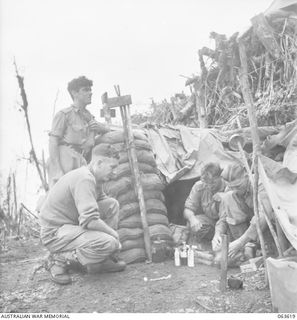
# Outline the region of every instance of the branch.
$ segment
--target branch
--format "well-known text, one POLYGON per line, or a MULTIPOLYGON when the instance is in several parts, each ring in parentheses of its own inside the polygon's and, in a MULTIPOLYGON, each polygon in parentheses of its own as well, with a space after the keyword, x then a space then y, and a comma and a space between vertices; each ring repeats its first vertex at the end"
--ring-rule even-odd
POLYGON ((27 97, 24 86, 24 79, 23 77, 19 75, 17 65, 15 59, 14 60, 14 64, 19 87, 20 88, 20 92, 23 104, 22 103, 21 107, 24 111, 29 137, 32 150, 31 151, 35 164, 38 174, 42 183, 42 185, 45 191, 48 191, 48 185, 45 180, 41 170, 39 164, 34 147, 33 142, 30 123, 28 113, 28 102, 27 97))

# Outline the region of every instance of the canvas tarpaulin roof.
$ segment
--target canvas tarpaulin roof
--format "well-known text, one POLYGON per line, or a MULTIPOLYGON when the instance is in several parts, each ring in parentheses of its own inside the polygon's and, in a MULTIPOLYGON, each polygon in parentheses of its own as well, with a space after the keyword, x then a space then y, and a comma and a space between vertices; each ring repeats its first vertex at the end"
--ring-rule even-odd
POLYGON ((285 146, 286 148, 282 165, 268 158, 261 156, 259 163, 259 170, 261 181, 262 181, 270 199, 275 215, 287 238, 297 251, 297 120, 286 125, 284 129, 279 134, 272 137, 273 143, 285 146))
POLYGON ((202 166, 208 162, 219 162, 222 168, 235 161, 241 160, 239 152, 225 151, 221 141, 216 130, 195 128, 190 128, 183 126, 166 126, 158 128, 151 128, 147 130, 150 143, 155 154, 158 168, 165 177, 167 182, 170 183, 176 180, 183 180, 196 178, 200 177, 201 170, 202 166))
MULTIPOLYGON (((170 183, 176 180, 183 180, 196 178, 200 177, 202 166, 206 163, 212 161, 219 162, 222 168, 235 161, 241 160, 239 153, 225 150, 221 141, 222 139, 217 130, 194 128, 189 128, 182 126, 167 126, 158 128, 151 128, 147 130, 150 142, 156 157, 156 161, 159 169, 166 178, 166 182, 170 183)), ((283 165, 268 158, 263 156, 260 157, 259 166, 260 179, 264 185, 269 197, 277 219, 285 234, 292 245, 297 249, 297 139, 297 135, 296 130, 297 122, 288 124, 277 136, 279 141, 287 147, 284 157, 283 165)))

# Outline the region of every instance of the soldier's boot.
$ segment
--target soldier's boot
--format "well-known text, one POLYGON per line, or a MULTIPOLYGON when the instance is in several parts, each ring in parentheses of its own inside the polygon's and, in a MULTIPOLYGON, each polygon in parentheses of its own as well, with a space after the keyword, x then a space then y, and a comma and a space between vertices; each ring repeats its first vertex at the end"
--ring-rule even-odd
POLYGON ((65 260, 60 258, 61 257, 54 255, 56 254, 51 254, 48 258, 46 265, 46 270, 49 271, 52 281, 58 284, 65 285, 70 283, 71 282, 71 278, 69 274, 68 273, 67 266, 65 260))

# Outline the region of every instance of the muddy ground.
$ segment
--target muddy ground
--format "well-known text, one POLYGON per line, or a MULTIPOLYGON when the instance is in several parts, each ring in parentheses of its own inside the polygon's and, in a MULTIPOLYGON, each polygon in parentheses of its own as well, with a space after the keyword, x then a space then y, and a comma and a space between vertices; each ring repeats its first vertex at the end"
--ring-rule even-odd
MULTIPOLYGON (((162 263, 141 263, 128 265, 127 269, 123 272, 115 274, 90 275, 77 273, 72 274, 73 281, 71 285, 61 286, 53 283, 49 278, 47 271, 40 269, 32 279, 33 270, 40 265, 40 261, 47 254, 36 238, 28 240, 12 240, 8 243, 7 250, 0 253, 0 266, 1 270, 0 285, 0 312, 33 312, 54 313, 58 312, 87 313, 92 312, 127 313, 162 313, 166 312, 179 313, 229 313, 233 312, 258 313, 271 312, 271 303, 269 290, 264 284, 264 272, 260 271, 243 277, 244 284, 243 289, 235 290, 228 289, 224 294, 218 291, 220 270, 215 267, 198 264, 194 268, 184 267, 175 267, 172 259, 162 263), (163 280, 151 280, 161 277, 168 277, 163 280)), ((239 269, 228 270, 228 275, 240 273, 239 269)))

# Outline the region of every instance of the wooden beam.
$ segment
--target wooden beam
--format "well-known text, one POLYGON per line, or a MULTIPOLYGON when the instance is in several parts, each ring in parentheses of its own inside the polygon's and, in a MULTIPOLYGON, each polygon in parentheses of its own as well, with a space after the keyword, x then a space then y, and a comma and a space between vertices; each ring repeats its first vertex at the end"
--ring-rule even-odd
POLYGON ((227 287, 227 279, 228 261, 228 249, 229 251, 228 237, 226 234, 222 234, 224 235, 221 235, 222 239, 222 246, 221 253, 222 253, 220 266, 221 266, 220 288, 221 293, 222 292, 226 291, 227 287))
POLYGON ((105 93, 103 93, 101 97, 103 112, 106 123, 110 125, 111 123, 111 117, 110 110, 107 103, 108 101, 108 95, 106 91, 105 93))
POLYGON ((106 103, 109 108, 112 108, 124 106, 132 104, 132 102, 131 95, 124 95, 126 96, 121 96, 110 98, 108 98, 106 103))

